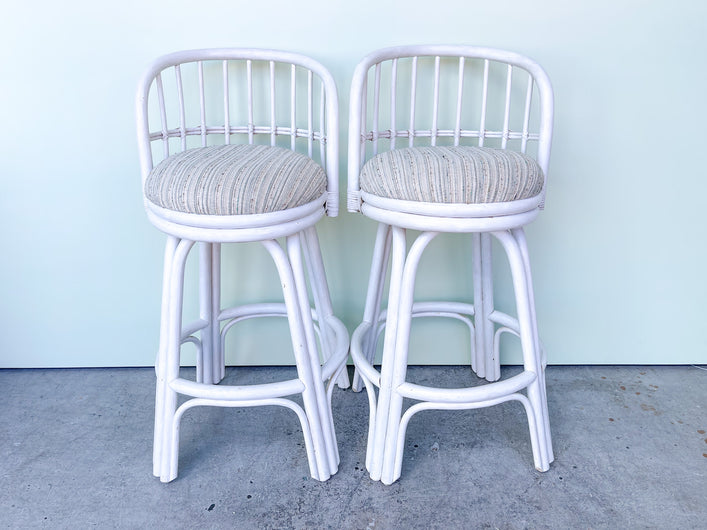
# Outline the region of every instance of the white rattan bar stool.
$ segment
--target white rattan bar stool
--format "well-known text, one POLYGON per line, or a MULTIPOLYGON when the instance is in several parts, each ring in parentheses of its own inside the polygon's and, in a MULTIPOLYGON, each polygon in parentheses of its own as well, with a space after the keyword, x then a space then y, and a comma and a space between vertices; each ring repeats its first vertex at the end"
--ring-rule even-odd
POLYGON ((153 471, 164 483, 177 477, 180 420, 185 411, 196 406, 246 407, 277 404, 295 411, 301 423, 311 476, 323 482, 337 471, 339 460, 331 409, 334 380, 342 387, 349 386, 345 369, 349 333, 333 313, 314 224, 325 215, 338 215, 338 126, 337 93, 333 78, 322 65, 304 56, 284 52, 248 49, 216 49, 179 52, 156 59, 142 78, 137 95, 137 123, 144 201, 149 220, 168 236, 165 253, 160 343, 156 364, 157 375, 153 471), (267 317, 287 317, 298 378, 281 382, 234 386, 217 385, 225 376, 224 343, 226 333, 240 320, 267 317), (282 286, 284 301, 221 308, 221 243, 260 242, 273 258, 282 286), (196 241, 199 245, 199 319, 194 323, 181 322, 186 258, 196 241), (180 377, 182 344, 189 342, 197 346, 196 380, 180 377), (301 405, 290 397, 301 393, 301 405))
POLYGON ((389 485, 400 477, 406 428, 412 416, 423 409, 474 409, 513 400, 521 402, 527 414, 535 468, 545 472, 553 458, 545 392, 544 365, 537 330, 529 261, 523 227, 536 217, 544 202, 552 131, 553 99, 550 81, 540 66, 522 55, 498 50, 464 46, 406 46, 374 51, 357 66, 353 77, 350 103, 348 208, 379 222, 363 320, 351 338, 351 352, 356 368, 354 390, 359 390, 363 381, 369 395, 370 413, 366 466, 372 478, 389 485), (445 389, 405 381, 412 317, 447 317, 465 321, 471 331, 471 368, 489 383, 464 388, 445 389), (474 300, 468 303, 443 301, 414 302, 413 293, 418 265, 425 248, 440 232, 471 235, 474 300), (492 236, 499 241, 509 260, 516 302, 517 318, 494 309, 491 258, 492 236), (519 374, 500 381, 499 346, 503 332, 519 336, 525 369, 519 374), (380 334, 384 333, 380 373, 373 365, 380 334), (390 274, 387 310, 381 308, 389 261, 390 274), (409 230, 417 234, 408 250, 406 236, 409 230), (416 401, 403 412, 403 399, 416 401))

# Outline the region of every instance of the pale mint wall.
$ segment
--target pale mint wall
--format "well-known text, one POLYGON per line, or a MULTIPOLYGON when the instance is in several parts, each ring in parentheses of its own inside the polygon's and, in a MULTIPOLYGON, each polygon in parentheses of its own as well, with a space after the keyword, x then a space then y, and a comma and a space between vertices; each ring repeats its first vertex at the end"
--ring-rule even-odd
MULTIPOLYGON (((343 113, 347 107, 348 82, 355 63, 368 51, 388 45, 415 43, 466 43, 502 47, 528 54, 547 68, 556 91, 556 130, 547 210, 529 230, 541 332, 551 363, 707 363, 705 261, 707 254, 705 135, 707 128, 707 4, 703 0, 666 2, 629 0, 539 1, 404 0, 400 2, 312 0, 225 1, 125 0, 111 2, 42 0, 8 3, 0 18, 0 211, 3 241, 0 263, 0 367, 150 365, 156 349, 163 236, 149 225, 142 210, 134 133, 133 94, 140 73, 152 58, 170 51, 195 47, 240 46, 284 48, 312 55, 330 68, 339 83, 343 113)), ((336 310, 352 330, 361 312, 374 226, 360 217, 347 214, 323 223, 321 232, 336 310)), ((422 326, 413 356, 415 362, 464 363, 463 338, 457 328, 422 326)), ((420 296, 442 291, 457 296, 469 288, 468 279, 457 286, 445 282, 452 271, 461 268, 466 250, 449 241, 434 242, 442 254, 425 265, 433 274, 420 278, 420 296)), ((241 353, 229 353, 232 362, 257 363, 288 362, 276 336, 264 352, 256 353, 254 339, 240 340, 241 353)), ((252 278, 266 260, 259 256, 247 260, 232 274, 252 278)), ((275 293, 264 281, 250 279, 246 299, 258 292, 275 293)), ((498 292, 502 305, 508 305, 508 289, 498 292)), ((234 251, 228 251, 228 268, 234 263, 234 251)))

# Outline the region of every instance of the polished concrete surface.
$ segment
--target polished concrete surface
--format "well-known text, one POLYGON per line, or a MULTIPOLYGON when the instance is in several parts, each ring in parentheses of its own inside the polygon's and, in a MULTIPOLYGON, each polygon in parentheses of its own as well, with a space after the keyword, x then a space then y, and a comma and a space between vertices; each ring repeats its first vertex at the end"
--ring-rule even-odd
MULTIPOLYGON (((371 481, 364 468, 368 403, 365 395, 337 389, 333 397, 341 458, 340 471, 325 484, 310 480, 299 425, 293 412, 280 408, 228 409, 196 408, 187 413, 182 426, 179 478, 165 485, 151 475, 154 371, 143 369, 0 370, 0 527, 11 528, 399 528, 707 528, 707 370, 703 367, 549 367, 547 372, 548 396, 556 459, 547 473, 534 471, 525 418, 520 403, 509 403, 477 411, 424 411, 410 423, 401 480, 390 487, 371 481)), ((458 387, 475 379, 465 367, 412 367, 411 380, 458 387)), ((292 377, 293 368, 229 368, 228 381, 268 381, 292 377)), ((510 366, 503 375, 518 371, 510 366)))

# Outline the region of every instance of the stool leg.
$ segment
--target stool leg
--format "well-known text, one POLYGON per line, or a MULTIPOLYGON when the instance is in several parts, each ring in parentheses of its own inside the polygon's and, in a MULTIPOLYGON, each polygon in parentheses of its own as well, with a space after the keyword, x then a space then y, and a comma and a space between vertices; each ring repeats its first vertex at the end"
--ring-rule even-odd
POLYGON ((317 408, 328 460, 329 473, 332 474, 336 472, 339 462, 339 457, 336 440, 333 420, 326 391, 323 384, 321 369, 321 362, 319 357, 313 322, 310 302, 308 294, 301 249, 302 236, 299 234, 288 237, 287 244, 294 276, 299 301, 303 327, 307 343, 308 358, 313 379, 314 392, 317 402, 317 408))
POLYGON ((213 323, 214 319, 212 299, 213 293, 213 264, 212 243, 202 242, 199 245, 199 303, 200 319, 207 322, 207 327, 201 331, 201 344, 202 352, 201 359, 197 360, 197 382, 208 384, 214 384, 219 380, 214 378, 215 360, 213 338, 213 323))
POLYGON ((169 329, 169 298, 170 280, 174 255, 179 239, 169 235, 165 247, 162 294, 159 349, 155 364, 156 378, 155 409, 155 419, 153 445, 153 476, 161 476, 161 459, 164 427, 163 422, 166 358, 169 329))
MULTIPOLYGON (((373 454, 367 455, 367 468, 373 480, 380 480, 383 470, 384 450, 393 389, 394 385, 393 376, 395 369, 395 349, 397 338, 397 330, 401 289, 406 250, 405 230, 398 227, 392 227, 391 271, 386 325, 384 337, 383 354, 381 365, 381 382, 379 390, 377 408, 373 432, 368 435, 374 440, 370 446, 373 454)), ((374 333, 373 327, 370 333, 374 333)), ((381 233, 379 229, 379 237, 381 233)))
MULTIPOLYGON (((391 245, 391 230, 389 226, 379 222, 370 272, 363 321, 371 324, 363 345, 364 353, 368 361, 372 364, 376 353, 378 326, 381 310, 381 304, 391 245)), ((353 377, 352 390, 358 393, 362 388, 362 381, 357 369, 353 377)))
POLYGON ((166 296, 168 317, 165 349, 163 366, 160 370, 162 378, 163 396, 162 412, 161 416, 162 432, 160 463, 160 478, 162 482, 168 482, 177 477, 178 447, 178 437, 174 435, 179 426, 175 424, 175 415, 177 404, 177 394, 170 386, 170 382, 179 377, 181 341, 183 290, 185 265, 187 256, 195 242, 187 240, 180 240, 176 246, 170 263, 169 282, 166 296))
MULTIPOLYGON (((333 309, 319 243, 319 239, 315 227, 311 226, 303 231, 302 243, 307 257, 306 261, 313 294, 315 310, 319 325, 324 356, 324 360, 328 360, 333 353, 336 338, 334 332, 327 322, 329 317, 333 316, 333 309)), ((343 389, 348 388, 350 384, 346 370, 342 370, 336 381, 338 386, 343 389)))
POLYGON ((473 253, 474 324, 475 332, 474 354, 472 361, 472 368, 479 377, 485 378, 489 381, 497 381, 500 377, 500 359, 495 358, 493 345, 494 337, 494 325, 489 316, 494 310, 493 286, 492 247, 491 235, 486 233, 476 233, 472 235, 473 253))
MULTIPOLYGON (((317 379, 312 369, 314 363, 307 335, 298 289, 301 279, 297 281, 294 274, 301 275, 292 269, 297 266, 302 271, 301 261, 296 264, 291 263, 282 247, 274 239, 261 242, 271 255, 275 263, 281 281, 298 375, 304 386, 302 396, 304 408, 312 437, 312 450, 315 456, 309 460, 314 463, 316 468, 309 467, 313 478, 322 481, 327 480, 332 473, 329 463, 329 445, 325 438, 324 431, 329 423, 322 421, 317 391, 317 387, 323 388, 320 371, 317 379)), ((287 237, 288 249, 297 261, 299 249, 299 235, 287 237)), ((311 311, 307 300, 307 313, 311 319, 311 311)), ((315 351, 313 357, 319 362, 315 351)))
POLYGON ((544 372, 539 352, 537 346, 537 331, 533 305, 533 296, 529 273, 530 268, 526 253, 522 251, 522 244, 518 238, 519 229, 513 232, 507 231, 494 233, 505 249, 509 261, 515 293, 520 335, 525 370, 536 374, 536 378, 527 388, 527 396, 535 417, 535 422, 529 422, 531 429, 536 429, 536 434, 531 433, 531 444, 535 439, 539 445, 533 452, 540 458, 535 458, 535 467, 541 471, 547 471, 551 459, 548 414, 544 396, 544 372))
POLYGON ((396 458, 402 413, 403 397, 395 389, 405 382, 407 367, 415 282, 418 267, 423 253, 431 241, 437 236, 437 232, 422 232, 411 246, 406 258, 400 283, 399 301, 397 305, 397 325, 395 333, 395 345, 393 351, 384 350, 384 357, 389 355, 393 357, 392 365, 393 371, 391 379, 392 389, 388 410, 388 419, 383 452, 383 461, 381 479, 383 483, 389 485, 396 481, 400 476, 402 461, 396 467, 396 458))
POLYGON ((528 295, 532 325, 531 328, 534 334, 535 351, 537 352, 538 372, 538 377, 541 379, 540 384, 540 388, 542 396, 542 406, 545 413, 542 427, 545 435, 548 464, 554 461, 554 457, 551 440, 551 435, 547 402, 547 397, 545 377, 545 371, 546 361, 543 357, 543 353, 541 349, 538 329, 531 270, 527 242, 523 228, 512 230, 512 234, 518 243, 521 255, 525 266, 528 289, 528 295))
POLYGON ((212 252, 211 265, 212 291, 211 300, 212 304, 211 315, 211 325, 214 377, 214 383, 220 382, 225 376, 225 353, 221 339, 220 326, 219 318, 221 311, 221 243, 212 243, 212 252))

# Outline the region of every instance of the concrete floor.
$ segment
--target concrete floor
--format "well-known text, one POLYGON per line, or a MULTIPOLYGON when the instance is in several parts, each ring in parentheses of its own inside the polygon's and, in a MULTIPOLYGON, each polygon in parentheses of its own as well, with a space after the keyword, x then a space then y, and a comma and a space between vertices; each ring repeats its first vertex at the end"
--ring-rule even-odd
MULTIPOLYGON (((337 389, 333 398, 341 458, 340 471, 325 484, 309 479, 300 429, 293 412, 273 407, 256 409, 193 409, 183 419, 180 474, 176 481, 164 485, 151 475, 153 371, 144 369, 0 370, 0 470, 0 525, 7 528, 354 528, 707 528, 707 371, 702 367, 548 367, 548 395, 556 459, 547 473, 534 471, 523 409, 517 402, 477 411, 421 412, 409 425, 402 479, 390 487, 371 481, 364 469, 367 407, 366 395, 337 389)), ((469 369, 461 367, 411 367, 411 379, 456 386, 470 381, 469 369)), ((229 368, 229 380, 260 381, 291 377, 292 368, 229 368)), ((505 376, 518 368, 504 368, 505 376)))

